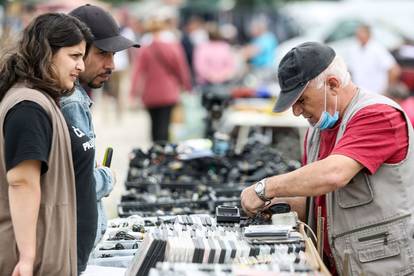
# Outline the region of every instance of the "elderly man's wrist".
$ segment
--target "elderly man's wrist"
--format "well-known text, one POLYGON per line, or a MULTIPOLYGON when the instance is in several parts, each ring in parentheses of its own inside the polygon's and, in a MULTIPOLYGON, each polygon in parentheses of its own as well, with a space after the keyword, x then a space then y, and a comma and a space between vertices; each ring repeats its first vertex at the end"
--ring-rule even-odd
POLYGON ((271 200, 271 197, 270 197, 266 194, 267 178, 264 178, 256 183, 254 189, 256 194, 262 201, 267 202, 271 200))

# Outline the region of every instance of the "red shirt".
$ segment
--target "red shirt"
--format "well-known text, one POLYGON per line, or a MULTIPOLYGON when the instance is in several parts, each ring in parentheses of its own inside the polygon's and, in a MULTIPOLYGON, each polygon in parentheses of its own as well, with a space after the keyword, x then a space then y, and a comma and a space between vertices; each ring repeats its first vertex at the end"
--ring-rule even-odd
MULTIPOLYGON (((403 114, 392 107, 382 104, 375 104, 364 108, 357 112, 348 123, 344 134, 335 146, 336 137, 341 123, 339 122, 331 129, 321 131, 320 147, 318 160, 323 159, 332 154, 340 154, 351 158, 363 165, 369 174, 375 174, 379 167, 384 163, 394 164, 403 160, 407 154, 408 148, 408 132, 406 122, 403 114)), ((324 232, 324 255, 326 256, 327 266, 335 276, 336 271, 328 241, 327 231, 324 232)), ((319 205, 322 209, 322 216, 326 218, 326 208, 325 195, 315 197, 315 202, 314 206, 316 215, 319 205)), ((305 152, 304 160, 306 164, 307 157, 305 152)), ((327 229, 326 220, 324 229, 327 229)))

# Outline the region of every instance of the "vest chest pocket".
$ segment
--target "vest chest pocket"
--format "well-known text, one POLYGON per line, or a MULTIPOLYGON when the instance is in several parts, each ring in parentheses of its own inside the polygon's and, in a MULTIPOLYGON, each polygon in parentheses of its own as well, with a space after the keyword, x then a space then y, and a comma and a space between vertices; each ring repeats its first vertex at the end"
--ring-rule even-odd
POLYGON ((346 186, 342 188, 335 192, 337 201, 339 206, 344 209, 356 207, 364 205, 369 203, 373 201, 373 191, 369 177, 364 173, 358 173, 346 186))
POLYGON ((400 249, 397 241, 392 241, 394 242, 384 243, 380 242, 382 243, 373 244, 364 248, 359 250, 358 252, 358 256, 359 260, 361 263, 365 263, 390 257, 396 256, 400 254, 400 249))

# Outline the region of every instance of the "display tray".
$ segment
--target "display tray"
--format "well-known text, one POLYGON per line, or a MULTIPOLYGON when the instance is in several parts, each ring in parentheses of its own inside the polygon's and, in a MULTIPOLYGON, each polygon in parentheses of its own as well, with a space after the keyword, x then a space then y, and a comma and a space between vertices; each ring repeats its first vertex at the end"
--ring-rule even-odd
POLYGON ((170 275, 196 275, 208 271, 208 275, 224 275, 217 272, 226 272, 225 275, 252 275, 258 271, 265 270, 270 275, 330 275, 318 254, 314 244, 304 231, 303 223, 298 222, 296 212, 285 213, 288 218, 297 218, 293 221, 285 219, 277 221, 272 220, 273 224, 262 224, 262 220, 257 217, 253 218, 241 218, 239 211, 234 215, 238 217, 238 222, 226 220, 225 212, 238 207, 222 207, 222 213, 217 213, 224 217, 217 221, 213 215, 205 214, 179 215, 146 217, 134 216, 126 218, 119 218, 109 221, 107 230, 102 241, 98 245, 91 255, 94 260, 88 264, 97 266, 88 269, 88 275, 104 275, 97 272, 100 266, 118 266, 128 267, 125 275, 157 275, 161 276, 170 275), (169 271, 174 274, 164 274, 169 271))

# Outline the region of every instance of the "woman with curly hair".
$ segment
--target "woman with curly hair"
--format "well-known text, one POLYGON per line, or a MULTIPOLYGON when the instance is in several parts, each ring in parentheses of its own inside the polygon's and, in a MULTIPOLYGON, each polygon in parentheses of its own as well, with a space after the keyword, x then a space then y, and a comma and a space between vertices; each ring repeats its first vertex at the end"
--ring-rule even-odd
POLYGON ((73 149, 70 132, 57 103, 60 97, 71 93, 79 73, 84 70, 83 58, 89 46, 92 36, 88 28, 76 18, 64 14, 48 13, 37 17, 25 28, 15 48, 3 54, 0 60, 0 191, 0 244, 4 249, 0 255, 0 275, 77 275, 76 198, 74 164, 72 159, 73 149))

